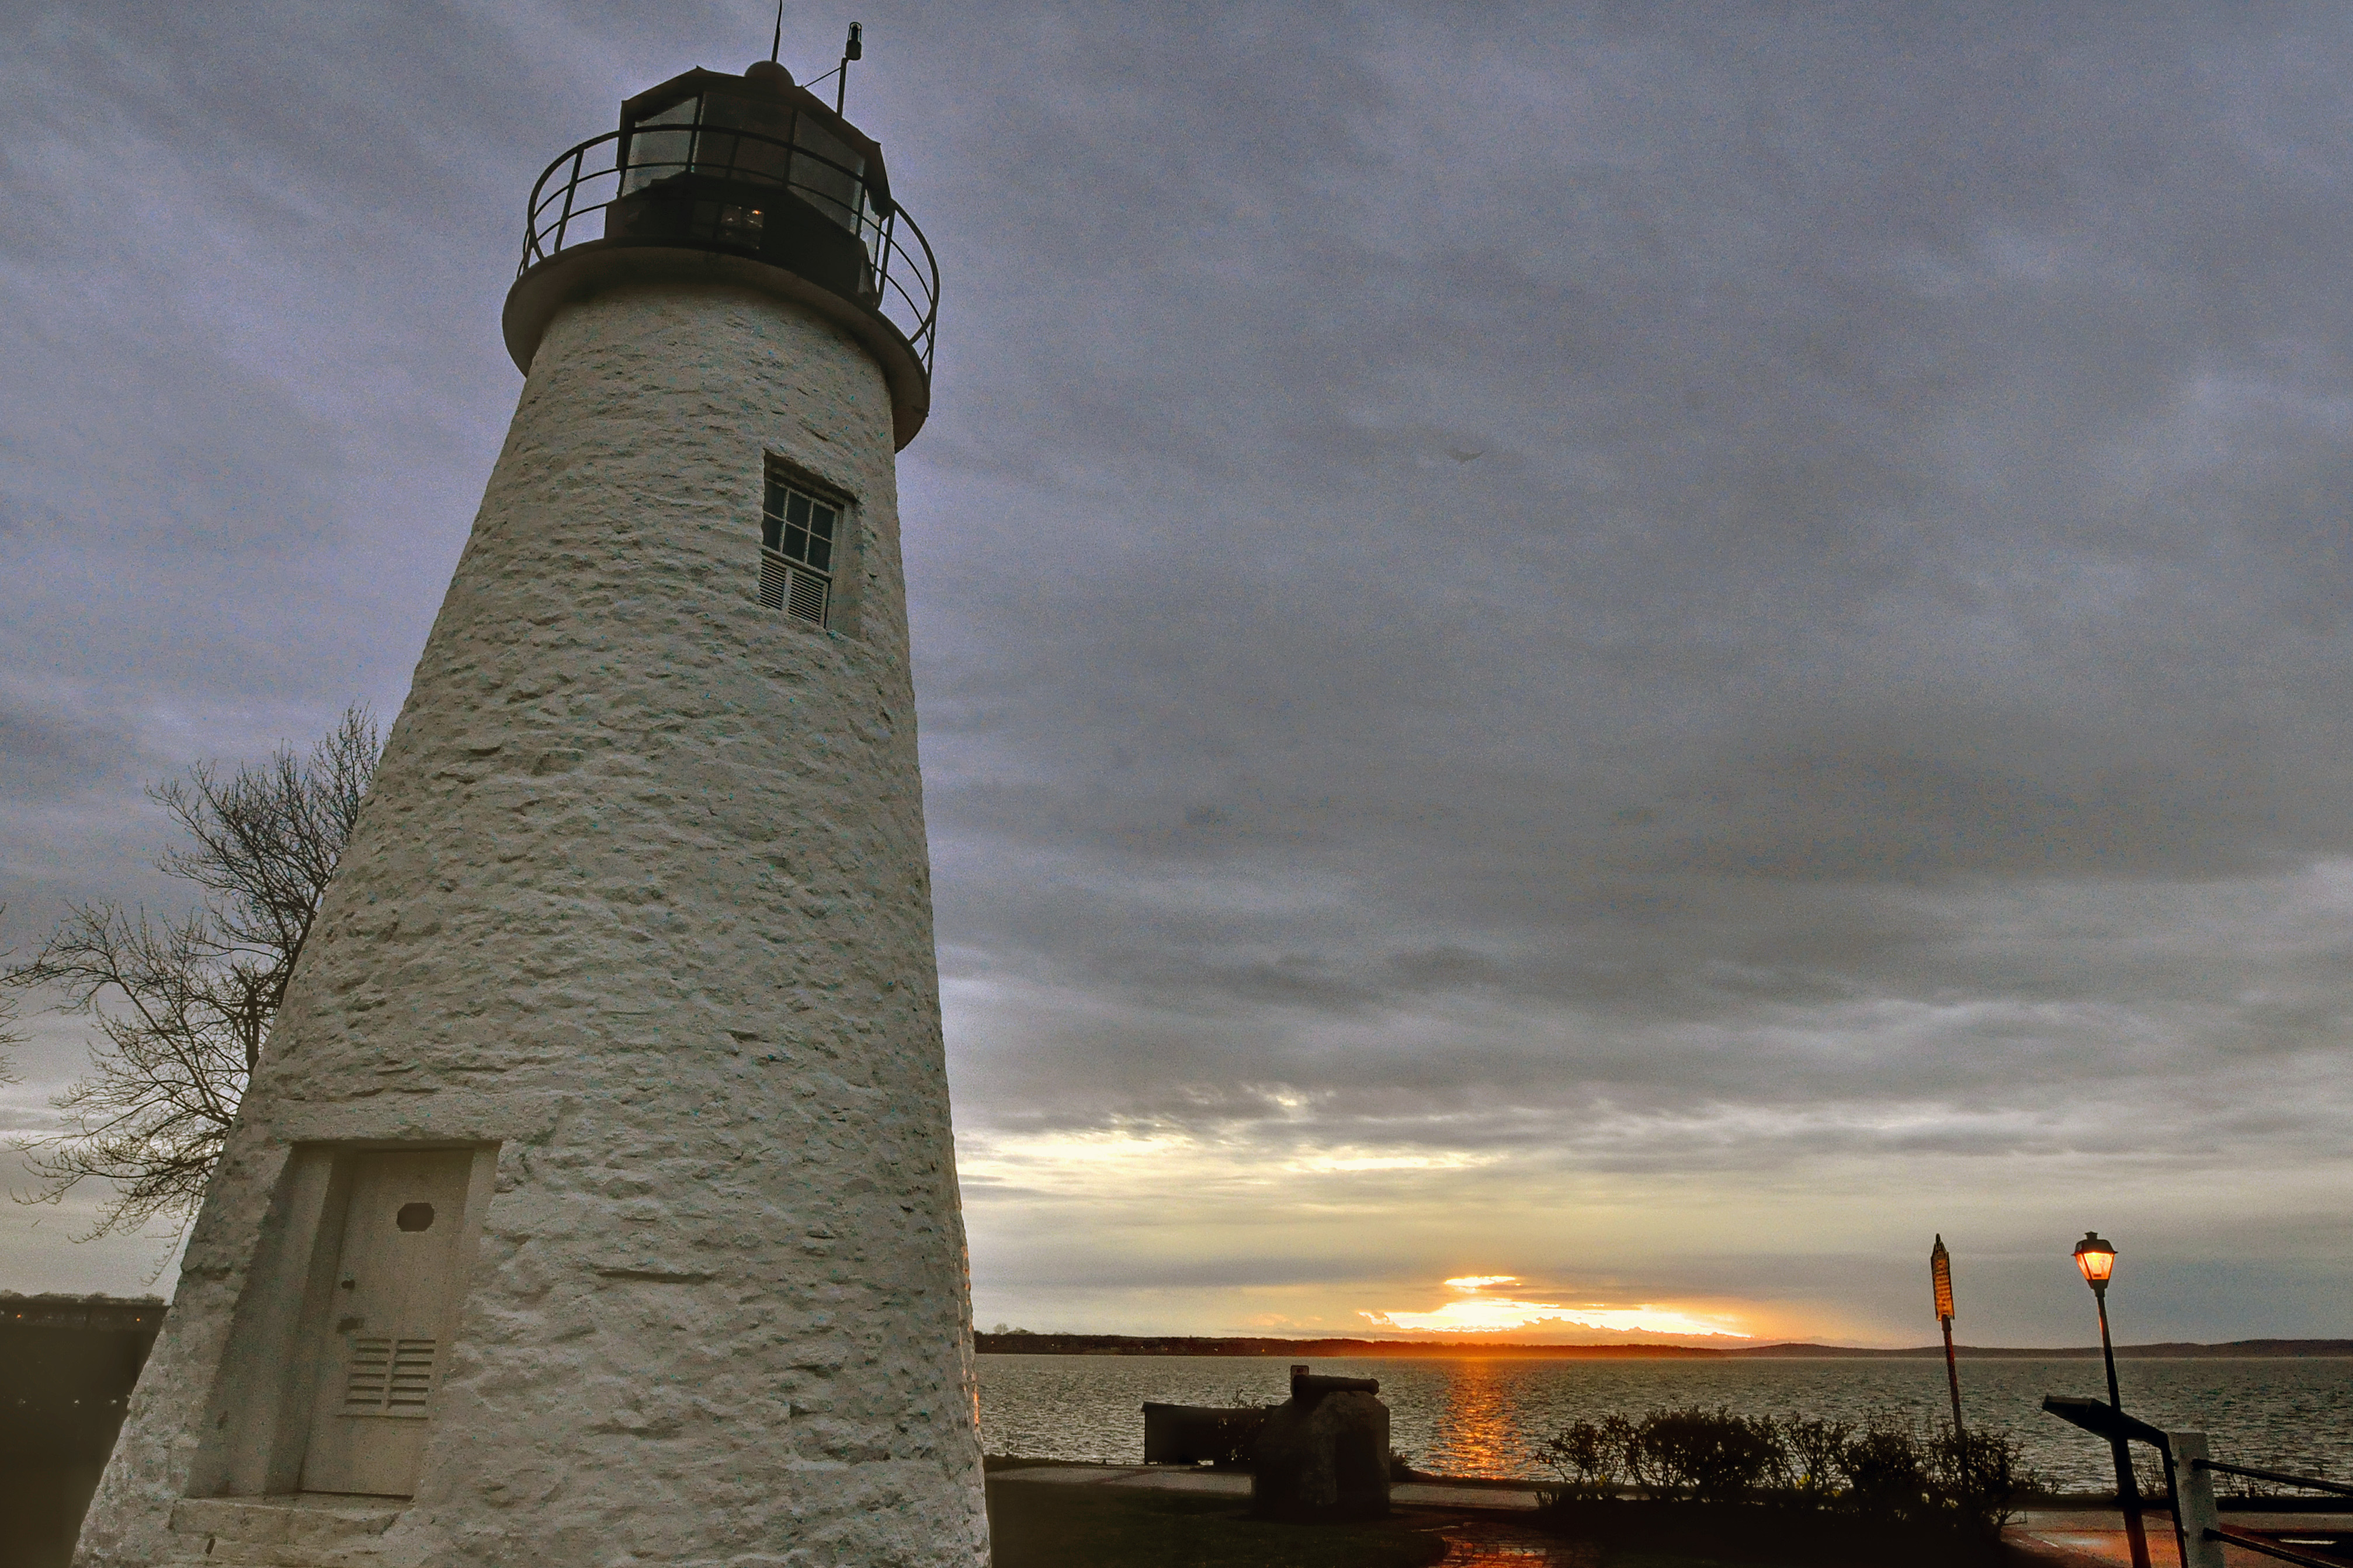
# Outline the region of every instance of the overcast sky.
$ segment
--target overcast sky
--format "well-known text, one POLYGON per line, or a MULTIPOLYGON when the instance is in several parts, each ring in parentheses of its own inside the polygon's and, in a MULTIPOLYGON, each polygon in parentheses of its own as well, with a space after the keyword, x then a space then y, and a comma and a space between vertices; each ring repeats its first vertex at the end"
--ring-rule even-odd
MULTIPOLYGON (((934 416, 900 463, 947 1026, 977 1318, 1041 1329, 1346 1331, 1434 1312, 1561 1317, 1897 1344, 1934 1339, 1924 1265, 1933 1232, 1954 1246, 1966 1342, 2083 1343, 2094 1331, 2067 1250, 2092 1226, 2117 1241, 2123 1340, 2353 1334, 2353 780, 2348 479, 2353 479, 2353 15, 2339 5, 1550 5, 1536 9, 924 6, 787 5, 786 63, 816 76, 855 15, 868 36, 849 99, 945 272, 934 416)), ((178 899, 149 868, 165 829, 142 783, 319 734, 354 697, 396 712, 521 385, 496 331, 532 180, 557 152, 612 127, 618 99, 694 64, 737 71, 766 48, 759 5, 6 5, 0 85, 0 941, 24 950, 69 898, 178 899)), ((0 1209, 0 1289, 138 1289, 159 1243, 72 1244, 73 1207, 0 1209)), ((79 1024, 36 1016, 0 1121, 30 1131, 80 1059, 79 1024)))

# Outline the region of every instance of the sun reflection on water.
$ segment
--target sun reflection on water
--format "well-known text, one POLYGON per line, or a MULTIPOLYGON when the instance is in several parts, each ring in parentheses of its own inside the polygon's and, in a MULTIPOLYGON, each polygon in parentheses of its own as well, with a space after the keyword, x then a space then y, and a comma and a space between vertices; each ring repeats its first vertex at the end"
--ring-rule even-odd
POLYGON ((1517 1433, 1513 1403, 1507 1399, 1494 1363, 1480 1360, 1456 1363, 1436 1414, 1432 1460, 1440 1453, 1448 1456, 1449 1473, 1490 1476, 1512 1475, 1524 1468, 1523 1443, 1517 1433))

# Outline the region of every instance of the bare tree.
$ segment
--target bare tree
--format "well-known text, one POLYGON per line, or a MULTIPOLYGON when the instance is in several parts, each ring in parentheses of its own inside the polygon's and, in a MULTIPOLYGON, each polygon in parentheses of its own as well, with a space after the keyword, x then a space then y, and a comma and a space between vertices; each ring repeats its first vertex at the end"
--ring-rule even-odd
POLYGON ((265 767, 241 767, 227 778, 207 764, 150 790, 186 836, 160 859, 160 868, 205 890, 202 904, 180 920, 157 919, 108 902, 72 906, 31 961, 0 973, 0 986, 44 986, 63 994, 63 1010, 91 1017, 101 1038, 91 1046, 92 1072, 51 1100, 68 1120, 63 1131, 20 1142, 41 1184, 23 1201, 56 1203, 85 1179, 100 1178, 116 1185, 89 1237, 137 1230, 157 1215, 185 1219, 197 1207, 250 1075, 255 1069, 373 773, 381 741, 369 710, 356 703, 305 758, 282 748, 265 767))
MULTIPOLYGON (((23 1043, 24 1037, 14 1028, 18 1016, 17 999, 4 991, 0 991, 0 1084, 18 1082, 18 1075, 12 1070, 5 1053, 10 1047, 23 1043)), ((5 916, 5 906, 0 906, 0 916, 5 916)))

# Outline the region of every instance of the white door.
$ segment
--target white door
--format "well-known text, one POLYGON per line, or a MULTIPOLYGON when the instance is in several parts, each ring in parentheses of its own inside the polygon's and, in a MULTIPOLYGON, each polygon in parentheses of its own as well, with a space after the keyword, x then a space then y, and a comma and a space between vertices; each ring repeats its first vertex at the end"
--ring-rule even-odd
POLYGON ((334 1288, 315 1340, 317 1393, 301 1484, 304 1491, 406 1496, 414 1490, 460 1289, 459 1244, 471 1154, 464 1151, 362 1154, 354 1157, 334 1288))

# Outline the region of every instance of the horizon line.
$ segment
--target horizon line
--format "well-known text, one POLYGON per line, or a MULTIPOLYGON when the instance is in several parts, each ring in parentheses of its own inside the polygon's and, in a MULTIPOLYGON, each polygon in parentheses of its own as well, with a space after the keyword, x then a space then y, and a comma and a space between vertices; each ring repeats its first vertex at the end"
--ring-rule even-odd
MULTIPOLYGON (((1805 1340, 1729 1346, 1641 1342, 1576 1342, 1487 1340, 1462 1334, 1441 1338, 1361 1335, 1145 1334, 1018 1330, 975 1331, 974 1341, 978 1353, 1000 1353, 1006 1341, 1054 1342, 1110 1351, 1130 1346, 1250 1346, 1251 1353, 1278 1353, 1282 1347, 1363 1346, 1383 1354, 1409 1350, 1454 1353, 1563 1355, 1589 1354, 1748 1357, 1821 1355, 1852 1357, 1942 1356, 1941 1343, 1896 1347, 1852 1345, 1805 1340), (997 1349, 982 1352, 981 1342, 991 1342, 997 1349)), ((2154 1358, 2188 1353, 2216 1357, 2232 1352, 2256 1358, 2353 1358, 2353 1338, 2259 1336, 2218 1342, 2161 1341, 2114 1346, 2116 1355, 2154 1358)), ((1956 1342, 1954 1353, 1983 1358, 2052 1356, 2095 1357, 2102 1353, 2100 1345, 1973 1345, 1956 1342)))

